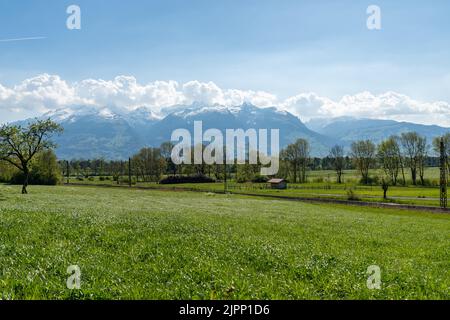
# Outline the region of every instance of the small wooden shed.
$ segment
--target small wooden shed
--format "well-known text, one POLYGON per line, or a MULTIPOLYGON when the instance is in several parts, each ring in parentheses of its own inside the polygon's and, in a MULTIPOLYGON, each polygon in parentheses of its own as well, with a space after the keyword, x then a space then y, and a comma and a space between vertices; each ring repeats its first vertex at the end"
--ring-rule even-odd
POLYGON ((287 189, 287 183, 285 179, 281 179, 273 178, 275 179, 270 179, 268 182, 271 186, 272 189, 287 189))

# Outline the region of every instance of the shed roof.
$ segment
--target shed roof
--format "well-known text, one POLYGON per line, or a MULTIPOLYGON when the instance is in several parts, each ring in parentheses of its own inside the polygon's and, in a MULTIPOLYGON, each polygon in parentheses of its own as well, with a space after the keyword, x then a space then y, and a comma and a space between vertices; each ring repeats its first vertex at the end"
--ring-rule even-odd
POLYGON ((275 179, 271 179, 267 182, 273 184, 277 184, 285 181, 285 179, 281 179, 273 178, 275 179))

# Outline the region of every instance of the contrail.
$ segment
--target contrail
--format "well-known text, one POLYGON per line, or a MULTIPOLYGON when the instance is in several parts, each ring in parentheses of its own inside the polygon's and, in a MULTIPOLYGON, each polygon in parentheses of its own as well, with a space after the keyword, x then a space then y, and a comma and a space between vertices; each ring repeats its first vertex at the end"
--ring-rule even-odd
POLYGON ((46 37, 24 37, 22 38, 18 38, 4 39, 0 39, 0 42, 11 42, 20 41, 35 40, 39 40, 46 39, 46 37))

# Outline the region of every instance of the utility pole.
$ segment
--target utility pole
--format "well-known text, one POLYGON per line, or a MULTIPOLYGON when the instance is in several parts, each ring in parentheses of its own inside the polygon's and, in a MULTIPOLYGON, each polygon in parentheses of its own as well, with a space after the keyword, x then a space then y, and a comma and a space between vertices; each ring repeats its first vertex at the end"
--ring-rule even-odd
POLYGON ((224 166, 224 192, 226 195, 227 191, 227 165, 225 161, 224 166))
POLYGON ((132 185, 131 176, 131 158, 129 158, 128 161, 129 165, 128 169, 129 183, 129 187, 133 186, 132 185))
POLYGON ((70 168, 69 161, 66 161, 66 172, 67 184, 69 184, 70 180, 69 182, 70 176, 70 168))
POLYGON ((120 176, 118 179, 118 183, 119 185, 122 180, 124 175, 124 161, 122 160, 121 159, 120 176))
POLYGON ((225 143, 224 150, 224 183, 224 193, 227 194, 227 188, 228 190, 227 181, 227 167, 228 169, 227 162, 227 147, 225 143))
POLYGON ((445 148, 444 140, 445 139, 441 138, 440 145, 440 204, 441 208, 446 209, 447 207, 447 167, 446 169, 447 163, 447 156, 445 148))

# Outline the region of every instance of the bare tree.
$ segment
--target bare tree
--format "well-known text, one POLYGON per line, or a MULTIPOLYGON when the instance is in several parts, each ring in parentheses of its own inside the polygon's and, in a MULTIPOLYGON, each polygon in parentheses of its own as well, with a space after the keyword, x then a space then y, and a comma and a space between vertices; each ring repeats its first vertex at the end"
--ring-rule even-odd
POLYGON ((422 186, 423 185, 425 185, 425 181, 424 177, 426 165, 427 165, 428 151, 428 146, 426 141, 426 137, 422 137, 419 141, 419 148, 418 167, 418 171, 422 186))
POLYGON ((376 148, 374 143, 369 140, 361 140, 352 143, 351 148, 351 153, 357 167, 362 177, 363 181, 367 184, 369 183, 369 170, 373 167, 375 158, 375 152, 376 148))
POLYGON ((27 187, 29 182, 30 168, 30 163, 36 154, 44 150, 50 149, 55 147, 55 145, 50 139, 53 133, 62 132, 62 128, 57 124, 49 119, 47 120, 37 120, 31 123, 26 127, 15 125, 5 125, 0 128, 0 160, 8 162, 18 168, 24 175, 24 179, 22 189, 22 194, 27 194, 27 187))
POLYGON ((401 143, 401 138, 398 136, 395 135, 390 137, 395 140, 396 144, 397 158, 398 156, 401 171, 402 175, 402 184, 405 185, 406 185, 405 168, 404 162, 404 158, 402 154, 401 143))
POLYGON ((298 139, 295 143, 299 151, 300 169, 300 181, 301 183, 305 183, 307 179, 306 175, 307 169, 310 159, 310 146, 308 141, 304 139, 298 139))
POLYGON ((307 166, 309 162, 310 154, 310 147, 308 141, 304 139, 298 139, 295 143, 288 145, 285 150, 283 150, 281 154, 283 159, 290 164, 293 174, 293 183, 297 182, 297 175, 299 172, 299 182, 303 183, 306 182, 306 174, 307 166))
POLYGON ((161 156, 161 152, 159 148, 142 148, 137 154, 133 156, 132 161, 135 169, 136 175, 141 177, 144 182, 154 181, 158 181, 161 177, 166 167, 165 159, 161 156))
POLYGON ((395 186, 397 183, 398 176, 401 168, 401 156, 399 151, 400 149, 399 145, 395 137, 391 137, 386 140, 381 142, 378 147, 378 152, 377 154, 379 162, 385 173, 389 178, 391 183, 395 186))
POLYGON ((285 149, 281 151, 281 158, 288 164, 287 168, 288 172, 292 172, 293 176, 293 183, 297 183, 297 175, 299 162, 298 157, 297 151, 292 143, 285 148, 285 149))
POLYGON ((161 156, 165 159, 169 173, 171 171, 173 175, 176 175, 177 173, 177 165, 174 164, 171 157, 172 150, 174 146, 175 145, 171 142, 165 142, 161 144, 160 148, 161 152, 161 156))
POLYGON ((447 164, 447 169, 450 176, 450 132, 448 133, 447 133, 441 137, 437 137, 433 139, 433 149, 435 153, 439 156, 440 154, 440 142, 442 138, 444 142, 444 151, 447 156, 446 158, 447 164))
POLYGON ((343 170, 345 166, 344 149, 342 146, 336 145, 335 146, 331 148, 329 157, 330 157, 332 164, 337 175, 337 181, 340 185, 342 182, 342 178, 343 170))
POLYGON ((426 138, 421 136, 415 132, 409 132, 401 134, 401 141, 403 148, 403 152, 407 161, 406 162, 407 166, 410 168, 411 172, 412 181, 415 186, 417 183, 417 176, 418 170, 421 175, 421 179, 423 184, 423 178, 425 162, 426 154, 426 138))

